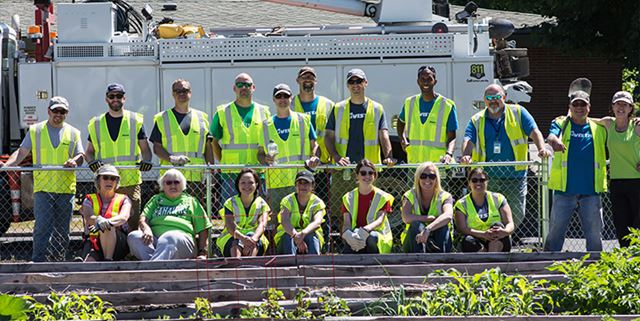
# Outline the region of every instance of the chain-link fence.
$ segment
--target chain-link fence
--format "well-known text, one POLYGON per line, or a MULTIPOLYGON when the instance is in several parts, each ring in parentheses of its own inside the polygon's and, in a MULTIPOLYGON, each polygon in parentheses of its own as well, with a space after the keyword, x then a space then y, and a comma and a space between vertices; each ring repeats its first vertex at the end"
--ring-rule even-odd
MULTIPOLYGON (((82 217, 79 213, 84 196, 95 191, 93 174, 87 167, 78 169, 40 168, 0 169, 0 260, 31 260, 33 255, 45 255, 48 260, 73 259, 81 246, 82 235, 85 229, 82 217), (70 188, 69 174, 75 174, 77 183, 72 204, 70 195, 64 195, 70 188), (36 182, 35 187, 45 192, 34 193, 34 170, 36 182), (34 203, 43 204, 39 211, 34 211, 34 203), (42 213, 37 220, 34 212, 42 213), (70 223, 67 232, 65 221, 70 223), (33 201, 40 196, 39 202, 33 201)), ((505 195, 513 211, 517 227, 513 239, 513 250, 542 249, 543 236, 548 230, 548 215, 551 204, 551 195, 546 188, 546 166, 534 162, 520 163, 481 163, 491 178, 488 189, 505 195), (513 177, 514 164, 527 165, 526 177, 513 177)), ((342 220, 341 207, 341 196, 356 187, 353 167, 326 166, 317 168, 315 192, 327 205, 326 221, 323 226, 326 242, 324 252, 340 253, 343 247, 339 232, 342 220)), ((203 182, 189 183, 187 191, 199 199, 214 219, 213 237, 218 236, 223 227, 223 223, 218 212, 227 197, 236 194, 233 172, 239 170, 242 166, 185 166, 183 168, 202 172, 203 182)), ((413 186, 413 175, 417 166, 412 164, 382 169, 375 183, 377 187, 393 195, 395 199, 392 213, 388 216, 394 237, 393 252, 401 253, 400 235, 405 226, 401 218, 402 195, 413 186)), ((269 168, 256 166, 264 178, 266 199, 272 208, 275 219, 281 198, 294 191, 294 174, 302 167, 281 165, 269 168)), ((440 167, 442 187, 457 200, 469 192, 464 171, 471 166, 455 164, 440 167)), ((604 250, 610 250, 617 245, 611 217, 611 207, 608 194, 603 194, 604 216, 604 250)), ((585 246, 579 221, 575 214, 565 240, 564 250, 583 251, 585 246)), ((142 208, 148 199, 159 191, 156 181, 159 167, 143 174, 144 180, 140 189, 142 208)), ((274 235, 276 226, 274 218, 267 228, 267 235, 274 235)), ((134 167, 121 167, 120 170, 134 167)), ((275 253, 272 246, 270 253, 275 253)))

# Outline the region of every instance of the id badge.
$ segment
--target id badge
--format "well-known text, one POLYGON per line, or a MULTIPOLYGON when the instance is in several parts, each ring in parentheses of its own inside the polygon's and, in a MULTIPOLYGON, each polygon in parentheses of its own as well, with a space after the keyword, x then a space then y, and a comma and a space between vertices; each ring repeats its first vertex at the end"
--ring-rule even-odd
POLYGON ((493 153, 496 154, 500 154, 501 152, 501 142, 499 141, 495 141, 493 147, 493 153))

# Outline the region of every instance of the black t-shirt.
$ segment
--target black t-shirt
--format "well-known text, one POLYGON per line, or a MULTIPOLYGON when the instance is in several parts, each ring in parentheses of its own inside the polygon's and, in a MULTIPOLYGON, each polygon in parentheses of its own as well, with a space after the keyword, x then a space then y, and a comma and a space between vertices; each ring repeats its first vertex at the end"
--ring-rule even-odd
MULTIPOLYGON (((192 115, 191 110, 187 113, 181 113, 176 111, 174 107, 169 111, 173 112, 173 113, 184 135, 189 134, 192 115)), ((155 123, 150 137, 150 141, 154 143, 162 143, 162 136, 158 128, 157 129, 157 123, 155 123)))
MULTIPOLYGON (((106 117, 106 122, 108 131, 111 138, 114 142, 117 139, 120 129, 123 117, 119 117, 115 118, 108 113, 105 113, 106 117)), ((145 129, 143 123, 137 136, 138 140, 145 139, 147 138, 145 129)), ((91 138, 89 134, 88 141, 91 142, 91 138)))

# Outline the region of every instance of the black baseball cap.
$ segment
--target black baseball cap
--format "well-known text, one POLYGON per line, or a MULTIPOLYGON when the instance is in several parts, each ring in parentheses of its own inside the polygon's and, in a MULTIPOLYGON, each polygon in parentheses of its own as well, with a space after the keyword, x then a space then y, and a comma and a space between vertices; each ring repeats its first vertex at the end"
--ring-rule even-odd
POLYGON ((298 172, 296 175, 296 181, 301 180, 305 180, 309 182, 310 183, 314 183, 315 181, 315 179, 312 173, 311 172, 307 170, 305 170, 298 172))

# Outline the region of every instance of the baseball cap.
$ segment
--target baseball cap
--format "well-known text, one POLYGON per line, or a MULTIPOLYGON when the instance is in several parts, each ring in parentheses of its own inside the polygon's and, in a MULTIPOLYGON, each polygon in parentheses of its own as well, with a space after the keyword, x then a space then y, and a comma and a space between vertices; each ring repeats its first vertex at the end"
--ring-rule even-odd
POLYGON ((612 104, 614 104, 619 101, 623 101, 629 104, 634 104, 633 96, 628 92, 626 91, 617 91, 613 96, 612 100, 612 104))
POLYGON ((125 91, 124 86, 118 83, 112 83, 107 86, 106 93, 113 92, 122 92, 124 95, 125 91))
POLYGON ((114 176, 120 178, 118 171, 113 165, 109 164, 103 164, 96 172, 96 177, 98 177, 102 175, 107 175, 114 176))
POLYGON ((303 74, 310 73, 315 77, 317 77, 317 75, 315 69, 311 67, 307 66, 300 68, 298 72, 298 77, 302 76, 303 74))
POLYGON ((580 90, 573 92, 571 96, 570 97, 570 103, 573 103, 574 101, 581 100, 587 103, 590 103, 590 97, 588 93, 584 91, 580 90))
POLYGON ((277 95, 279 93, 284 92, 290 95, 291 97, 292 93, 292 92, 290 88, 287 84, 281 83, 277 85, 276 85, 273 90, 273 96, 277 95))
POLYGON ((433 74, 435 75, 436 73, 436 68, 431 65, 422 65, 424 66, 420 66, 418 70, 418 76, 420 76, 420 75, 423 71, 428 70, 433 74))
POLYGON ((52 110, 58 108, 62 108, 68 111, 69 109, 69 104, 66 98, 65 98, 61 96, 55 96, 50 99, 48 106, 49 109, 52 110))
POLYGON ((306 170, 304 170, 299 172, 296 175, 296 181, 301 180, 305 180, 311 183, 315 183, 315 179, 313 175, 310 171, 306 170))
POLYGON ((360 69, 356 68, 349 70, 347 74, 347 80, 351 79, 353 77, 357 77, 361 79, 366 80, 366 76, 364 71, 360 69))

